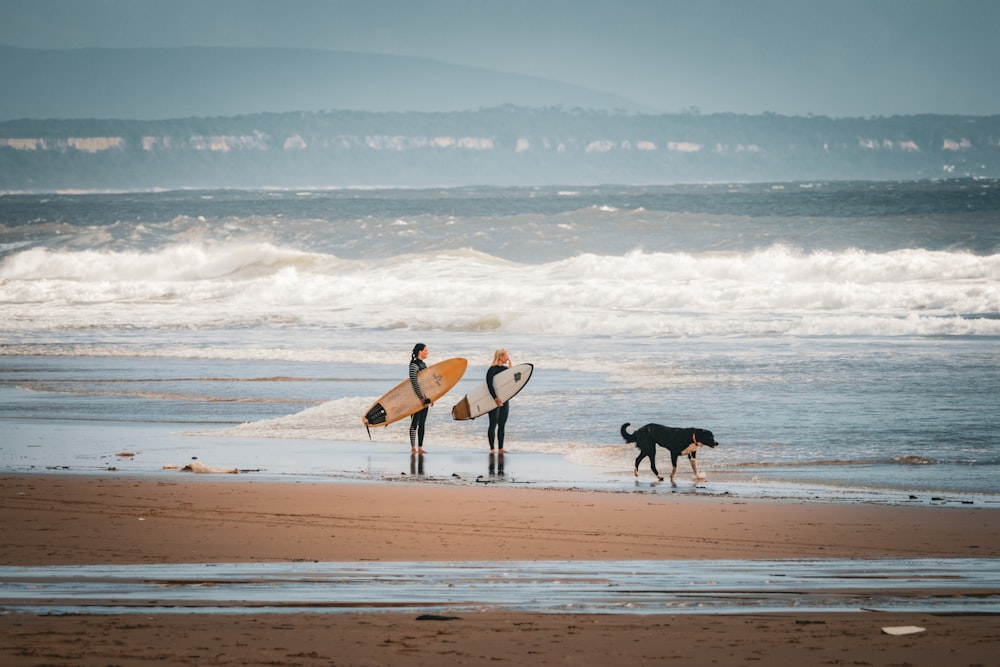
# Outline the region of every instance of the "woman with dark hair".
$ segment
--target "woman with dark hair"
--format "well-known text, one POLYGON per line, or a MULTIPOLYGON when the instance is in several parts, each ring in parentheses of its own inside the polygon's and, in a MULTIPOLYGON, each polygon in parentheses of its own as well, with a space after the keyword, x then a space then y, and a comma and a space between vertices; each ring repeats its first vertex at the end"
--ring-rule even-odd
POLYGON ((424 454, 423 444, 425 429, 425 425, 429 407, 432 403, 430 399, 424 396, 418 383, 417 374, 427 367, 424 361, 428 355, 428 347, 422 343, 418 343, 413 347, 409 368, 409 377, 414 391, 422 401, 425 407, 411 416, 409 435, 412 453, 424 454))

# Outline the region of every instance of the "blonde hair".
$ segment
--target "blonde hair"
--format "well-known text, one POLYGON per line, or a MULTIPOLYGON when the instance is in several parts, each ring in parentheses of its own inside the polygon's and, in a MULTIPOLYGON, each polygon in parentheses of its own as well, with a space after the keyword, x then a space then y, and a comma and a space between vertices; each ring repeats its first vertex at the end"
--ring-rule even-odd
POLYGON ((507 350, 504 348, 500 348, 495 351, 493 360, 492 365, 496 366, 497 365, 503 365, 501 360, 503 356, 507 354, 507 350))

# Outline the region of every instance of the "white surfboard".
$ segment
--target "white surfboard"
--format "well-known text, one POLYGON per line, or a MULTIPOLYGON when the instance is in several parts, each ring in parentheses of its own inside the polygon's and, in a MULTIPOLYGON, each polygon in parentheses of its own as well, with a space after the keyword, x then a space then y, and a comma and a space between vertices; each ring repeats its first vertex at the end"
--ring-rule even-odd
MULTIPOLYGON (((487 413, 497 407, 485 380, 452 408, 452 415, 455 420, 463 420, 474 419, 487 413)), ((533 371, 533 364, 523 363, 514 366, 499 373, 493 378, 493 385, 498 397, 505 402, 513 398, 527 383, 533 371)))

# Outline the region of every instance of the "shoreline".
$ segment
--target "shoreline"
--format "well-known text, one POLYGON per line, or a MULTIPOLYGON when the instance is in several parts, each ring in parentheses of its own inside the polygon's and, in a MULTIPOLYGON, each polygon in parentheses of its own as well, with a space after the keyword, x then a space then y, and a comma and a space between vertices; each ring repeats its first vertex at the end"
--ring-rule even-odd
POLYGON ((760 478, 759 472, 713 468, 710 456, 700 464, 708 479, 695 480, 686 462, 679 467, 676 484, 658 481, 644 465, 637 478, 631 473, 632 452, 623 457, 619 468, 575 462, 568 454, 519 450, 515 441, 504 457, 492 457, 483 442, 481 447, 432 446, 425 456, 410 456, 408 444, 387 439, 334 441, 305 438, 277 438, 211 434, 211 430, 180 429, 178 424, 135 422, 73 422, 71 439, 63 427, 36 420, 7 420, 10 447, 0 462, 0 475, 135 476, 171 482, 192 476, 179 470, 195 462, 218 472, 240 471, 239 479, 264 483, 412 483, 449 486, 465 485, 589 491, 616 494, 719 496, 740 500, 769 499, 781 502, 807 502, 915 506, 964 506, 1000 509, 1000 495, 953 490, 897 489, 817 480, 760 478))

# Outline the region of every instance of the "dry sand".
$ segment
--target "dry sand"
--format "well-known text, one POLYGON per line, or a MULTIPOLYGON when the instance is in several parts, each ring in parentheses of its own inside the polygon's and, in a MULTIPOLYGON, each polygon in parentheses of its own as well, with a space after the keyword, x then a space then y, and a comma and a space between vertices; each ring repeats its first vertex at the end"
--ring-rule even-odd
MULTIPOLYGON (((927 508, 767 501, 665 493, 607 493, 490 486, 394 483, 266 483, 245 478, 86 477, 71 475, 7 475, 0 484, 0 565, 129 564, 227 562, 354 561, 635 560, 958 557, 1000 557, 1000 510, 967 507, 927 508)), ((452 620, 417 620, 418 613, 216 614, 43 615, 0 614, 0 665, 258 665, 627 664, 730 665, 993 665, 1000 645, 998 616, 876 612, 714 615, 596 615, 495 612, 460 613, 452 620), (881 626, 920 625, 927 632, 901 637, 882 635, 881 626)))

